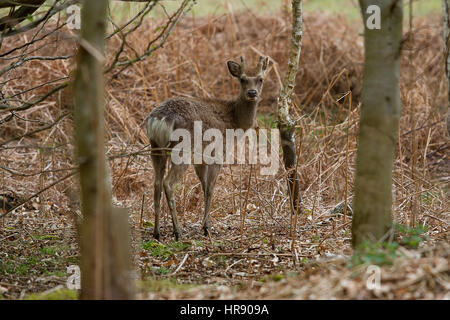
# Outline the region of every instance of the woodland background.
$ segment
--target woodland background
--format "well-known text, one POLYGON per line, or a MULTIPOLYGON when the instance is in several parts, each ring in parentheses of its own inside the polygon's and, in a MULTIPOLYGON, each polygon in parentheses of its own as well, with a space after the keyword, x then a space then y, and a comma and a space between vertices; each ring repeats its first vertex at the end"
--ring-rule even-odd
MULTIPOLYGON (((291 22, 289 1, 204 1, 198 3, 178 22, 162 46, 137 63, 127 63, 148 46, 178 7, 178 3, 164 2, 164 9, 158 5, 126 39, 125 45, 120 31, 108 39, 106 67, 113 65, 119 49, 123 48, 119 59, 126 68, 115 67, 106 72, 106 154, 112 177, 113 205, 128 209, 131 228, 134 264, 138 272, 138 291, 141 298, 251 298, 449 298, 449 210, 450 144, 445 122, 447 95, 443 51, 441 1, 414 1, 413 21, 409 24, 406 4, 401 84, 402 112, 394 172, 394 214, 396 223, 407 226, 416 213, 417 227, 403 229, 397 242, 402 246, 385 250, 370 247, 366 253, 382 266, 383 291, 367 290, 365 257, 352 257, 350 228, 352 215, 351 208, 344 209, 351 201, 356 152, 363 63, 363 28, 357 1, 309 0, 304 3, 303 46, 295 90, 293 116, 298 121, 296 133, 300 152, 298 170, 303 200, 302 209, 294 232, 283 168, 275 177, 258 176, 258 166, 229 166, 222 169, 214 195, 211 213, 212 238, 204 237, 200 231, 202 204, 201 188, 191 168, 186 175, 177 195, 179 218, 186 238, 180 242, 173 242, 167 204, 163 202, 161 242, 152 240, 153 213, 152 170, 143 121, 152 108, 172 95, 230 98, 237 94, 238 86, 227 73, 225 61, 243 56, 252 64, 261 55, 270 56, 272 68, 265 82, 258 123, 260 127, 274 127, 276 101, 287 62, 291 22)), ((9 299, 26 298, 76 298, 76 291, 65 289, 68 265, 78 265, 80 256, 75 225, 80 213, 76 176, 67 177, 75 169, 72 109, 72 89, 68 82, 75 67, 75 32, 60 24, 65 18, 63 12, 60 17, 49 21, 41 28, 3 39, 0 51, 0 89, 2 98, 14 99, 18 106, 37 99, 59 86, 65 87, 32 106, 11 114, 0 111, 0 193, 14 206, 58 180, 65 179, 44 191, 10 214, 0 217, 0 297, 9 299), (24 54, 54 59, 36 59, 23 62, 18 68, 7 69, 24 54), (14 52, 9 51, 45 34, 46 44, 37 41, 14 52)), ((110 9, 115 24, 122 25, 145 5, 114 3, 110 9)))

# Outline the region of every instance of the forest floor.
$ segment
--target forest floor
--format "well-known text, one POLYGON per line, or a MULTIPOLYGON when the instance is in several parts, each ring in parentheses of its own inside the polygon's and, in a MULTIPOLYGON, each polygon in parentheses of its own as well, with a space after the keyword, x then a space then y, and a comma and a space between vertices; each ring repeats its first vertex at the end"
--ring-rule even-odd
MULTIPOLYGON (((358 255, 354 255, 351 244, 351 212, 352 188, 357 142, 359 103, 362 75, 363 49, 360 26, 326 14, 305 15, 305 30, 301 64, 296 87, 293 115, 299 121, 297 136, 300 154, 298 170, 303 198, 296 225, 291 215, 283 167, 275 176, 259 175, 259 165, 225 166, 217 182, 211 212, 211 237, 205 237, 200 229, 203 206, 202 191, 191 167, 177 190, 178 213, 183 234, 182 240, 175 243, 167 204, 163 200, 160 242, 153 240, 153 173, 149 156, 144 154, 130 155, 145 148, 148 142, 141 124, 147 113, 158 103, 173 95, 186 95, 230 97, 237 92, 237 86, 226 73, 225 60, 244 54, 249 62, 255 61, 260 52, 270 56, 273 67, 266 82, 258 119, 259 127, 275 127, 273 112, 281 78, 286 64, 289 27, 285 13, 271 16, 227 13, 216 17, 185 19, 163 48, 150 58, 115 76, 107 75, 107 152, 112 176, 114 205, 128 209, 130 220, 138 298, 147 299, 438 299, 450 298, 449 191, 450 174, 449 139, 445 129, 444 114, 446 97, 440 22, 433 14, 416 20, 414 28, 415 43, 405 42, 402 83, 403 110, 394 173, 394 219, 397 225, 396 236, 379 247, 368 246, 358 255), (372 286, 378 271, 381 276, 380 286, 372 286)), ((68 276, 67 268, 80 262, 75 224, 81 217, 76 179, 71 177, 42 193, 0 220, 0 296, 7 299, 76 298, 76 292, 65 289, 68 276)), ((68 115, 49 130, 0 144, 0 194, 11 204, 18 203, 66 175, 73 166, 72 118, 68 115)), ((54 121, 71 107, 70 89, 22 115, 32 122, 15 119, 0 128, 3 141, 33 130, 35 126, 54 121)), ((74 64, 70 61, 32 62, 26 66, 27 81, 9 81, 3 94, 11 94, 56 77, 69 76, 74 64)), ((41 54, 64 54, 74 49, 73 43, 68 36, 59 47, 39 48, 41 54)), ((131 44, 142 49, 158 22, 149 22, 145 32, 132 38, 131 44)), ((113 38, 109 44, 108 59, 113 57, 120 39, 113 38)), ((21 98, 26 100, 32 97, 30 93, 21 98)))

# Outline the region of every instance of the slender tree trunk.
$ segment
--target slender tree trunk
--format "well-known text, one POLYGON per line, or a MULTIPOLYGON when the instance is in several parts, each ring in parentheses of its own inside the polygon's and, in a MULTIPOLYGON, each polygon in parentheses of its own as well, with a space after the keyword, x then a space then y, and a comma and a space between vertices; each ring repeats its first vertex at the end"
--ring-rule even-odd
POLYGON ((83 220, 80 230, 82 299, 123 299, 130 298, 132 288, 129 279, 130 264, 127 214, 116 209, 112 210, 110 180, 105 160, 104 141, 104 99, 103 58, 105 42, 107 0, 84 0, 82 11, 82 23, 76 76, 74 86, 75 107, 74 112, 77 153, 80 170, 80 178, 83 220))
POLYGON ((366 26, 364 35, 365 51, 364 76, 359 136, 359 143, 357 155, 357 165, 354 190, 354 215, 352 225, 352 241, 354 248, 366 240, 377 241, 383 238, 392 226, 392 176, 393 164, 401 106, 399 82, 403 11, 401 0, 360 0, 365 25, 368 18, 367 8, 371 5, 377 5, 381 10, 381 29, 371 29, 366 26))
POLYGON ((450 53, 449 55, 450 49, 450 0, 443 0, 443 28, 444 38, 445 60, 445 72, 447 80, 448 88, 448 99, 446 119, 447 130, 450 136, 450 107, 449 109, 450 103, 450 53))
POLYGON ((298 70, 302 44, 302 0, 292 0, 292 5, 293 25, 291 39, 291 45, 288 64, 282 87, 279 95, 277 108, 278 112, 278 129, 279 127, 283 153, 283 157, 285 168, 289 172, 288 181, 288 188, 290 196, 292 212, 296 212, 301 200, 300 195, 299 180, 296 173, 297 159, 294 131, 295 129, 295 122, 291 119, 289 109, 292 103, 292 98, 294 91, 296 74, 298 70))

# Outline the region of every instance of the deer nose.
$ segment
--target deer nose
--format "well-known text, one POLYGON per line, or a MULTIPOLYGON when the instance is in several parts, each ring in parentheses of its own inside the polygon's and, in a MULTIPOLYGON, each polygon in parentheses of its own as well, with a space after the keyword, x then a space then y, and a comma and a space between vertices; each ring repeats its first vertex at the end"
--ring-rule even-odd
POLYGON ((257 91, 253 89, 252 90, 248 90, 247 94, 248 94, 249 97, 253 98, 257 96, 257 91))

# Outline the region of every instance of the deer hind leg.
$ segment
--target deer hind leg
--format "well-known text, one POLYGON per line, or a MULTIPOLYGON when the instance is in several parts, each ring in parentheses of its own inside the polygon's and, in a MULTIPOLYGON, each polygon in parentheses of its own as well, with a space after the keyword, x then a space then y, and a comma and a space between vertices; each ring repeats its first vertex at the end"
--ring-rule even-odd
POLYGON ((200 180, 204 194, 204 203, 205 201, 204 210, 204 214, 202 224, 202 228, 205 234, 208 235, 210 227, 209 214, 211 202, 212 197, 218 174, 219 174, 221 166, 219 165, 196 165, 195 168, 196 173, 200 180))
POLYGON ((167 159, 167 155, 162 155, 152 154, 151 157, 154 169, 154 199, 155 221, 153 234, 154 238, 159 240, 160 236, 160 203, 163 185, 163 180, 166 167, 167 159))
POLYGON ((184 164, 176 165, 172 163, 171 167, 168 174, 164 180, 163 184, 166 197, 169 208, 172 218, 174 233, 177 242, 180 238, 181 234, 180 232, 179 225, 176 213, 174 190, 173 190, 180 181, 188 166, 184 164))

